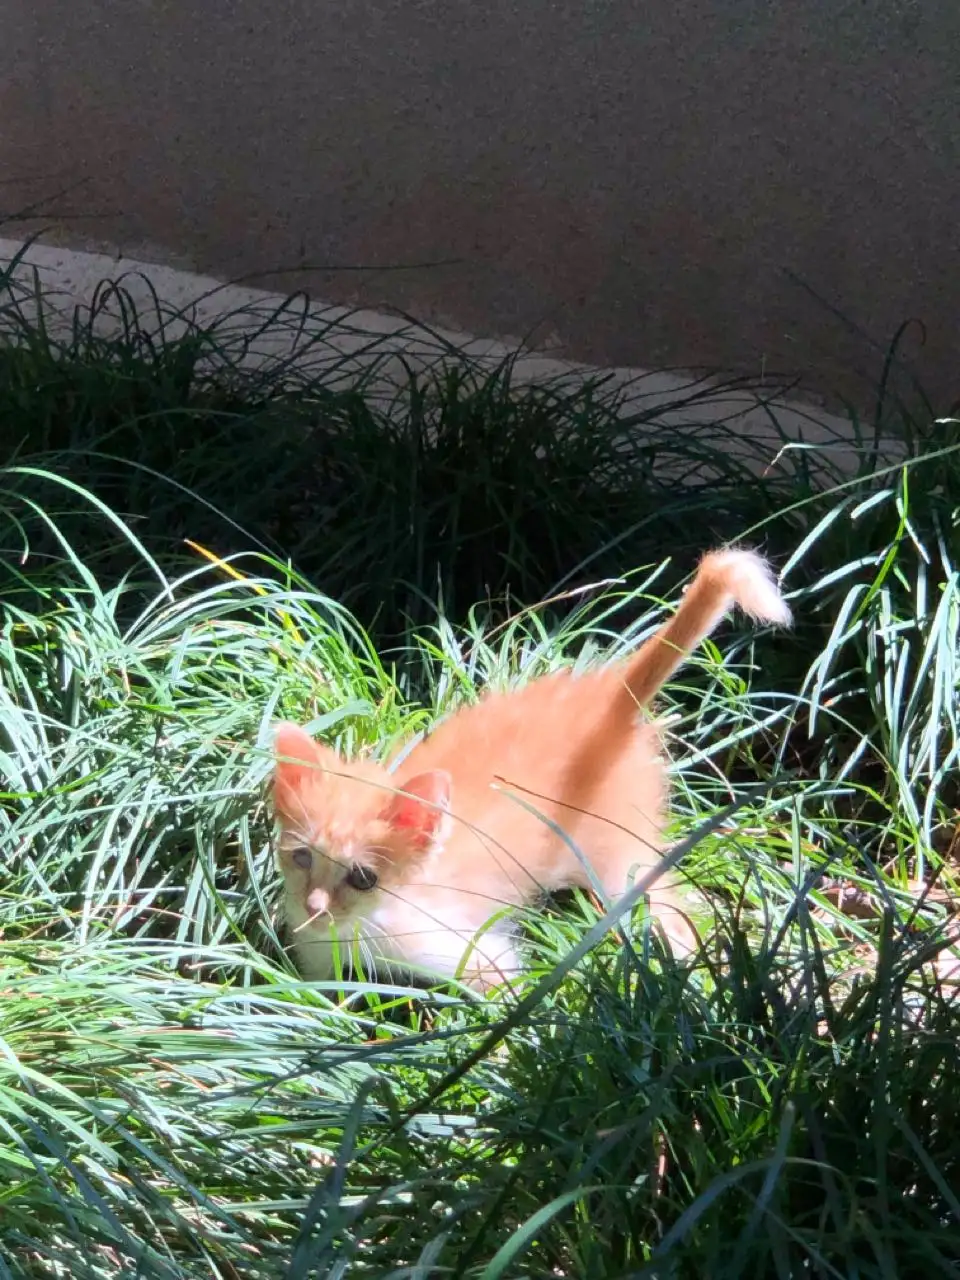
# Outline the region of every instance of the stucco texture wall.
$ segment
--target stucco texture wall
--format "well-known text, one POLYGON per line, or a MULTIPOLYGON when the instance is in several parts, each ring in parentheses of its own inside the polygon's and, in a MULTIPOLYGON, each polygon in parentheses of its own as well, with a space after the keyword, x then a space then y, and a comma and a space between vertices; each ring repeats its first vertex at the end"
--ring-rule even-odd
MULTIPOLYGON (((801 279, 883 345, 905 318, 922 317, 928 333, 908 333, 906 349, 941 404, 959 396, 957 295, 960 272, 960 4, 940 0, 327 0, 0 0, 0 211, 38 214, 66 240, 123 250, 273 287, 307 287, 324 299, 392 305, 481 334, 559 338, 569 356, 601 364, 715 366, 742 372, 791 369, 862 399, 881 356, 798 283, 801 279)), ((0 222, 3 235, 38 224, 0 222)))

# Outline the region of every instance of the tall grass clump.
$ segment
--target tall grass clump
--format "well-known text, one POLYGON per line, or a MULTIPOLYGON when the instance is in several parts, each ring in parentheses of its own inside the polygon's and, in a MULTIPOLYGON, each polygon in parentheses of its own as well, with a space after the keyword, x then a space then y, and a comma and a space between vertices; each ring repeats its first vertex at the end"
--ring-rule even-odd
MULTIPOLYGON (((160 303, 136 303, 130 280, 104 281, 88 307, 75 307, 66 323, 40 285, 28 290, 24 261, 0 269, 0 457, 43 467, 92 490, 126 518, 152 553, 170 563, 187 537, 219 554, 252 546, 285 560, 352 612, 376 639, 395 642, 432 621, 438 607, 458 618, 474 603, 531 605, 559 590, 617 577, 637 564, 660 563, 667 548, 685 573, 701 548, 762 524, 774 554, 792 550, 801 524, 778 512, 843 474, 836 451, 786 450, 773 470, 768 465, 777 444, 746 441, 730 425, 747 392, 763 405, 776 395, 743 379, 690 379, 667 404, 642 378, 628 386, 598 378, 522 380, 515 356, 493 364, 434 340, 432 358, 405 363, 381 336, 353 334, 347 347, 335 340, 350 327, 349 317, 309 318, 303 298, 272 308, 249 307, 204 323, 160 303)), ((117 577, 129 567, 122 544, 90 521, 72 529, 90 559, 97 552, 117 577)), ((898 450, 915 455, 928 443, 929 429, 902 414, 895 419, 898 450)), ((877 424, 855 423, 857 467, 866 475, 878 457, 877 424)), ((771 407, 769 435, 787 445, 771 407)))
MULTIPOLYGON (((0 1277, 376 1277, 469 1280, 953 1276, 960 1254, 957 891, 958 467, 953 424, 934 425, 897 468, 875 463, 823 490, 743 476, 743 496, 704 484, 673 493, 686 527, 630 539, 637 520, 611 508, 583 540, 608 538, 617 579, 583 591, 575 576, 542 608, 538 596, 573 567, 559 554, 534 573, 532 545, 562 547, 573 516, 534 486, 529 511, 510 510, 487 536, 494 575, 485 583, 447 522, 436 525, 436 545, 451 556, 447 583, 431 555, 408 558, 409 578, 377 615, 374 554, 398 510, 388 488, 375 514, 373 479, 323 553, 344 555, 341 578, 306 570, 278 534, 266 549, 208 505, 238 521, 252 510, 223 500, 232 483, 221 427, 198 409, 194 369, 164 407, 126 409, 113 402, 122 451, 95 448, 105 385, 147 359, 76 334, 63 347, 26 326, 0 382, 5 427, 24 421, 31 394, 19 360, 35 360, 37 421, 69 422, 60 374, 90 388, 87 447, 44 437, 0 476, 0 1277), (616 917, 579 893, 523 917, 524 978, 485 999, 459 986, 300 981, 280 922, 266 781, 272 720, 292 717, 346 752, 382 754, 483 690, 627 653, 659 622, 694 546, 729 533, 776 549, 799 624, 794 635, 758 635, 730 624, 680 672, 662 700, 675 793, 669 836, 687 874, 703 948, 689 966, 672 960, 642 903, 616 917), (145 421, 175 421, 177 398, 198 469, 176 473, 178 448, 151 456, 145 421), (530 609, 491 596, 518 582, 503 546, 528 547, 530 609), (367 564, 370 610, 331 585, 367 564), (448 608, 427 610, 440 582, 448 608), (218 455, 229 480, 215 489, 218 455)), ((496 425, 550 434, 532 395, 496 381, 473 386, 463 440, 477 451, 496 425)), ((438 506, 466 508, 478 481, 424 450, 438 506)), ((373 427, 338 441, 356 476, 376 476, 373 427)), ((233 414, 278 393, 265 374, 235 375, 233 414)), ((379 423, 387 438, 419 413, 411 384, 379 423)), ((550 393, 539 402, 577 427, 579 407, 550 393)), ((267 441, 237 466, 257 466, 266 475, 267 441)), ((335 392, 387 410, 360 385, 335 392)), ((383 577, 400 572, 401 552, 390 543, 383 577)))

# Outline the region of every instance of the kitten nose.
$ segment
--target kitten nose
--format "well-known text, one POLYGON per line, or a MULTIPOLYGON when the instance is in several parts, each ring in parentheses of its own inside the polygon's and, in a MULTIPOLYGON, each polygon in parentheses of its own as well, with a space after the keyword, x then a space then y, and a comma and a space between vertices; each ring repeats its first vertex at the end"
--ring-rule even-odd
POLYGON ((307 907, 311 914, 317 915, 326 913, 328 909, 330 900, 330 895, 324 890, 319 888, 315 888, 308 893, 307 902, 307 907))

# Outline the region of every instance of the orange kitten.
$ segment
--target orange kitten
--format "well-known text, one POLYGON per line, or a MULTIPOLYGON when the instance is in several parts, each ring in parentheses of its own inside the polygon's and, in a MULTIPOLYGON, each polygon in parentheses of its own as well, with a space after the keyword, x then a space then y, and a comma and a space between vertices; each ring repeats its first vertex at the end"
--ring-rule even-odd
MULTIPOLYGON (((571 844, 589 861, 606 893, 614 900, 659 859, 659 840, 666 800, 666 778, 657 728, 639 715, 689 651, 709 633, 735 603, 759 621, 789 625, 791 616, 763 559, 748 550, 720 550, 705 556, 675 615, 628 661, 580 675, 553 673, 512 692, 492 693, 455 713, 414 749, 395 776, 376 763, 346 763, 295 725, 281 723, 276 730, 275 805, 281 829, 279 861, 284 881, 285 911, 303 974, 314 980, 333 976, 332 938, 340 938, 345 965, 354 941, 359 941, 366 965, 380 970, 413 966, 446 975, 456 972, 475 934, 500 908, 535 901, 540 893, 572 885, 590 886, 589 874, 571 844), (566 832, 566 842, 548 822, 566 832)), ((480 935, 464 966, 464 976, 482 988, 519 970, 509 920, 499 919, 480 935)), ((650 895, 652 908, 675 947, 687 953, 696 943, 671 886, 658 881, 650 895)))

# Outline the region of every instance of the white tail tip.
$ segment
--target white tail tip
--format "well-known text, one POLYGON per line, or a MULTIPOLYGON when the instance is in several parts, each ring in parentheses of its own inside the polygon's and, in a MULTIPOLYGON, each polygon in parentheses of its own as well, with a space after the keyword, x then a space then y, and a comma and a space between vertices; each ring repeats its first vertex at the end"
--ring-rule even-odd
POLYGON ((700 572, 719 578, 734 603, 754 620, 787 627, 792 624, 792 614, 781 594, 772 569, 760 555, 750 550, 735 548, 729 548, 708 554, 701 563, 700 572))

